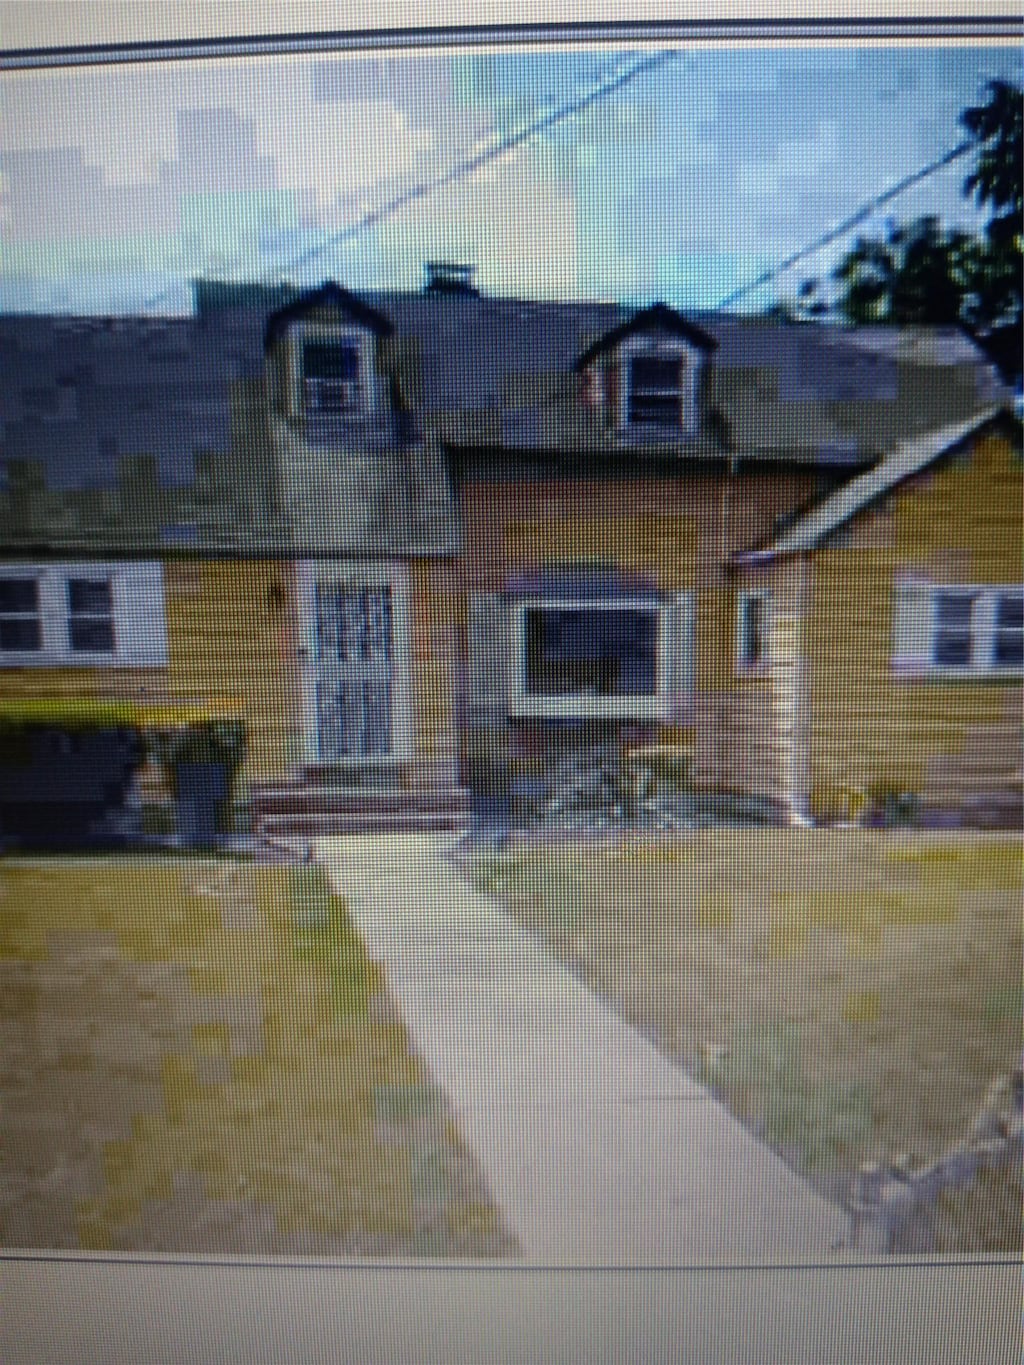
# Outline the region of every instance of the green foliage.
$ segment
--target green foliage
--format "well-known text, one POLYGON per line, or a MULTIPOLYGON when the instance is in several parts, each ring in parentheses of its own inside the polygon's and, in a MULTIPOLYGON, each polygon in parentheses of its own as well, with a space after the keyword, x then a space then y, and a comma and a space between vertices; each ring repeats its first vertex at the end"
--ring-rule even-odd
POLYGON ((834 274, 843 287, 841 306, 846 317, 857 323, 896 321, 907 324, 940 326, 960 322, 981 266, 978 240, 961 231, 946 231, 935 217, 927 216, 906 225, 891 224, 884 239, 860 237, 834 274))
POLYGON ((136 711, 130 703, 80 699, 53 698, 21 700, 0 702, 0 729, 11 730, 30 728, 57 728, 68 731, 78 731, 90 729, 131 728, 137 724, 136 711))
POLYGON ((33 759, 32 732, 57 731, 70 735, 81 735, 90 731, 135 731, 141 748, 144 753, 145 742, 131 706, 125 703, 56 698, 49 699, 0 702, 0 762, 10 765, 29 764, 33 759))
POLYGON ((839 294, 830 301, 820 281, 805 281, 795 302, 780 302, 773 312, 789 320, 818 317, 834 308, 850 322, 964 326, 982 345, 991 344, 993 358, 1019 377, 1022 306, 1022 115, 1024 100, 1020 87, 1001 81, 992 81, 984 104, 964 110, 959 120, 975 147, 974 168, 964 182, 963 193, 992 214, 982 235, 947 228, 933 215, 902 224, 891 221, 883 235, 860 235, 832 275, 839 294))
POLYGON ((992 208, 996 224, 1006 219, 1016 220, 1016 233, 1020 231, 1020 216, 1024 210, 1024 140, 1021 135, 1024 122, 1024 102, 1020 88, 1008 82, 993 79, 988 85, 989 97, 985 104, 967 109, 961 115, 961 124, 979 147, 975 169, 965 181, 964 193, 973 196, 978 204, 992 208))

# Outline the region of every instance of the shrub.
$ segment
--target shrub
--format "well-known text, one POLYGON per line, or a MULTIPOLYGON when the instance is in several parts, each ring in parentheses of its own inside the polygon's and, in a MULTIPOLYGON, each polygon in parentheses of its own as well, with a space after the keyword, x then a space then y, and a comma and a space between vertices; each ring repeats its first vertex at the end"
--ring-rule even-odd
POLYGON ((898 828, 917 827, 920 817, 920 802, 916 794, 902 789, 894 784, 879 782, 869 787, 866 794, 867 806, 865 817, 869 823, 887 828, 898 828))
POLYGON ((140 728, 136 711, 131 703, 88 699, 49 698, 0 702, 0 730, 17 730, 27 728, 49 728, 76 731, 87 729, 140 728))
POLYGON ((13 766, 33 763, 40 736, 46 733, 76 736, 98 731, 136 732, 139 749, 143 751, 143 738, 136 725, 130 705, 124 703, 56 698, 0 702, 0 763, 13 766))
POLYGON ((132 780, 145 758, 145 741, 128 705, 121 703, 56 699, 0 704, 0 828, 4 842, 26 847, 62 849, 118 844, 127 836, 120 818, 132 780))

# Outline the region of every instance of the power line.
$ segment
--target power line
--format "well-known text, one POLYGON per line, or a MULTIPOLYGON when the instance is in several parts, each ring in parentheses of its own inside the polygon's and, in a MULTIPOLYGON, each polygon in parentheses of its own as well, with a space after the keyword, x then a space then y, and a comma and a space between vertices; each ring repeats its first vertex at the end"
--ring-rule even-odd
MULTIPOLYGON (((602 82, 585 94, 559 106, 512 133, 505 135, 483 150, 462 159, 436 177, 413 186, 366 213, 322 242, 274 269, 281 274, 300 269, 318 256, 348 240, 411 204, 455 183, 526 142, 531 138, 609 97, 638 78, 674 60, 678 54, 671 50, 637 61, 626 71, 602 82)), ((145 301, 140 307, 145 311, 155 307, 175 292, 177 284, 162 290, 145 301)), ((237 258, 228 268, 239 263, 237 258)))
POLYGON ((830 244, 870 217, 877 209, 932 174, 948 165, 975 147, 975 142, 969 140, 960 144, 929 165, 905 177, 868 202, 851 215, 808 245, 801 248, 753 280, 733 291, 715 305, 715 309, 726 309, 741 298, 775 279, 801 260, 830 244))

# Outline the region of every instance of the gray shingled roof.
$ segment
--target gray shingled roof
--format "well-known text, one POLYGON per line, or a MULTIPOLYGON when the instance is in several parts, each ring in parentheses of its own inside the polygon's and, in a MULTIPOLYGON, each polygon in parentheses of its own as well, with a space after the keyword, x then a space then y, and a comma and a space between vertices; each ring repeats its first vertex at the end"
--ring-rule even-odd
MULTIPOLYGON (((7 483, 0 495, 0 544, 178 546, 288 550, 313 539, 323 552, 356 552, 341 515, 325 522, 325 500, 352 522, 352 497, 369 498, 378 509, 369 537, 376 546, 453 546, 454 509, 439 454, 444 447, 572 451, 587 459, 622 452, 623 442, 582 407, 573 366, 590 345, 629 320, 631 311, 611 304, 538 303, 445 294, 362 293, 361 301, 391 322, 397 377, 421 437, 417 456, 391 423, 366 434, 364 447, 403 455, 401 485, 356 486, 337 472, 359 446, 282 451, 266 420, 263 393, 265 328, 275 311, 294 301, 296 292, 230 288, 206 286, 195 317, 174 320, 0 317, 0 461, 7 483)), ((1003 397, 995 373, 961 334, 774 324, 727 316, 695 315, 691 321, 718 342, 708 373, 706 401, 716 420, 697 441, 667 443, 667 453, 693 458, 730 452, 748 458, 855 464, 881 457, 901 441, 973 417, 1003 397)))

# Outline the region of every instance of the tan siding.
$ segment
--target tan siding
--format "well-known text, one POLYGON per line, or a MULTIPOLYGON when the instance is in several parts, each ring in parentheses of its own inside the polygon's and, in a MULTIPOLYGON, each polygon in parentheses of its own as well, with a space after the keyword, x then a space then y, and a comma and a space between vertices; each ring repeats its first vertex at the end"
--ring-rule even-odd
POLYGON ((979 442, 971 455, 940 467, 896 493, 886 508, 869 513, 845 533, 840 544, 815 554, 808 645, 811 679, 813 804, 818 814, 841 814, 847 807, 847 791, 880 782, 940 803, 1009 784, 1020 767, 1022 688, 1018 683, 915 680, 894 676, 891 665, 894 581, 898 572, 917 571, 939 582, 1021 582, 1024 521, 1021 459, 1002 438, 988 437, 979 442))
POLYGON ((456 664, 461 651, 461 632, 464 622, 464 597, 458 568, 450 561, 420 560, 411 564, 411 632, 415 749, 419 775, 429 781, 433 776, 442 781, 446 773, 450 775, 458 756, 456 700, 456 664))
POLYGON ((464 570, 467 593, 501 591, 511 573, 588 559, 648 577, 663 592, 689 590, 696 593, 696 687, 692 726, 662 727, 663 740, 692 746, 695 778, 704 785, 778 797, 780 783, 777 735, 768 679, 737 674, 735 663, 735 624, 738 587, 721 568, 731 552, 767 539, 777 518, 808 502, 815 489, 813 475, 735 476, 687 474, 676 477, 640 477, 604 481, 576 478, 512 482, 482 479, 466 482, 462 496, 465 542, 464 570))
POLYGON ((261 782, 286 775, 290 765, 299 761, 299 696, 294 614, 293 571, 289 565, 265 561, 175 561, 165 565, 165 590, 169 664, 163 668, 131 669, 0 669, 0 696, 95 696, 150 701, 187 701, 240 707, 249 731, 249 754, 243 776, 261 782))

